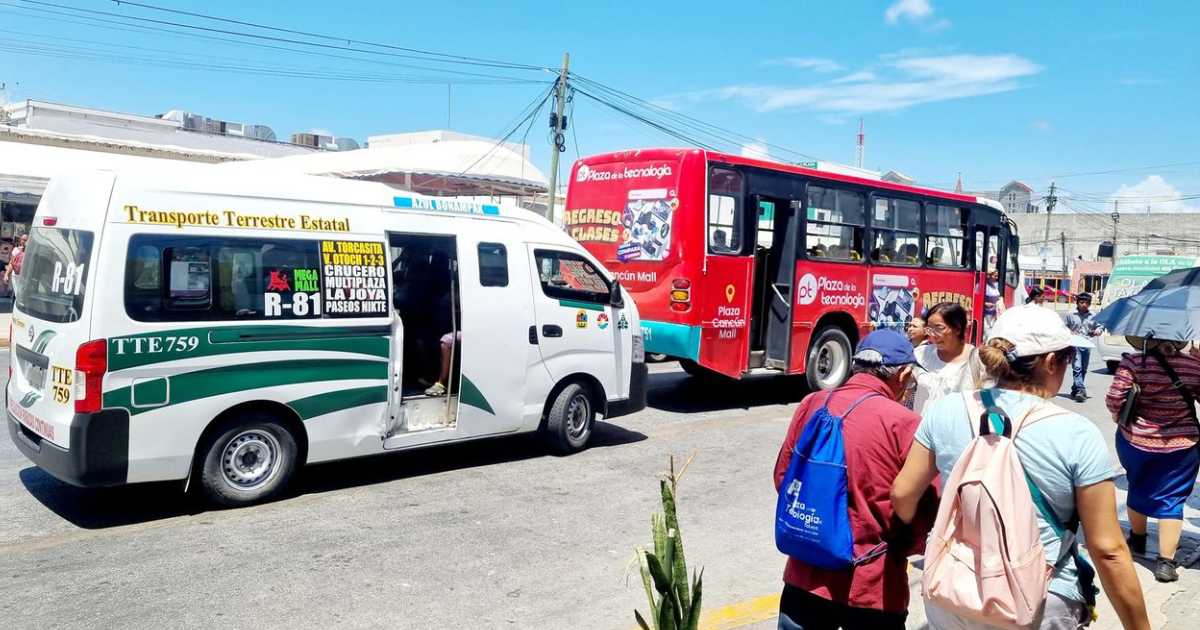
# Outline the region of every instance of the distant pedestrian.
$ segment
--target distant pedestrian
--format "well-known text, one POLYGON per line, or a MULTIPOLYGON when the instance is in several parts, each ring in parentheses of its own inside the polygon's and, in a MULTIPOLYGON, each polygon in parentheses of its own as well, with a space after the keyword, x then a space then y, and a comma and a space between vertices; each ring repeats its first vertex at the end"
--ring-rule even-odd
POLYGON ((960 304, 944 302, 934 306, 928 311, 925 329, 929 342, 914 349, 916 364, 915 373, 916 387, 914 409, 920 413, 928 403, 951 393, 980 389, 983 384, 983 369, 977 349, 966 341, 967 312, 960 304))
POLYGON ((17 244, 10 253, 10 261, 4 273, 4 280, 16 293, 16 285, 18 281, 22 266, 27 243, 28 236, 23 234, 17 238, 17 244))
MULTIPOLYGON (((995 379, 997 387, 984 392, 1011 422, 1014 448, 1029 485, 1038 488, 1043 508, 1024 505, 1035 512, 1041 543, 1051 576, 1044 603, 1040 606, 1033 628, 1062 630, 1082 628, 1089 618, 1088 606, 1094 599, 1086 553, 1078 549, 1073 519, 1081 523, 1106 594, 1126 630, 1150 628, 1142 593, 1116 512, 1114 476, 1105 441, 1097 427, 1089 419, 1046 402, 1059 392, 1075 349, 1091 342, 1071 334, 1057 315, 1048 309, 1023 306, 1007 310, 998 318, 981 356, 989 377, 995 379), (1042 418, 1023 427, 1024 419, 1036 413, 1042 418)), ((893 508, 898 519, 912 519, 925 488, 938 474, 949 480, 959 458, 976 438, 981 422, 993 420, 989 414, 972 415, 965 396, 948 396, 927 406, 906 463, 893 487, 893 508)), ((962 515, 961 548, 953 548, 954 557, 965 557, 1004 542, 992 538, 970 540, 970 535, 994 526, 993 517, 1014 523, 1029 515, 1005 513, 1001 502, 992 514, 962 515)), ((972 619, 926 601, 929 625, 934 630, 995 629, 979 620, 1004 610, 984 610, 982 600, 972 619)), ((1011 565, 988 567, 987 575, 999 580, 987 588, 1002 589, 1011 584, 1002 580, 1023 565, 1014 556, 1011 565)), ((980 585, 962 583, 961 598, 968 601, 980 585)), ((965 492, 958 497, 985 502, 976 485, 968 498, 965 492)), ((935 543, 944 554, 946 539, 935 542, 931 536, 929 554, 933 554, 935 543)), ((968 559, 963 570, 970 571, 977 566, 968 559)))
MULTIPOLYGON (((1092 296, 1085 292, 1076 295, 1076 310, 1063 316, 1064 322, 1069 330, 1074 334, 1086 337, 1091 337, 1099 335, 1103 329, 1094 320, 1090 308, 1092 301, 1092 296)), ((1081 347, 1075 356, 1073 367, 1073 382, 1070 395, 1076 402, 1084 402, 1088 397, 1085 385, 1085 380, 1090 357, 1090 349, 1081 347)))
POLYGON ((915 348, 928 342, 928 338, 925 330, 926 326, 926 321, 923 317, 917 316, 911 319, 906 327, 906 334, 911 344, 915 348))
POLYGON ((1000 313, 1004 312, 1005 308, 1001 286, 998 271, 988 271, 985 289, 983 307, 983 313, 984 321, 983 323, 985 335, 990 329, 992 325, 1000 313))
POLYGON ((1134 553, 1145 554, 1147 541, 1147 518, 1156 518, 1158 525, 1158 554, 1154 578, 1161 582, 1175 582, 1178 578, 1175 556, 1181 535, 1184 505, 1191 494, 1200 468, 1200 430, 1195 405, 1196 395, 1200 393, 1200 359, 1182 351, 1187 343, 1126 337, 1138 353, 1124 355, 1106 398, 1107 407, 1117 418, 1134 385, 1139 388, 1131 415, 1126 423, 1120 425, 1116 438, 1116 448, 1119 461, 1126 471, 1128 483, 1127 509, 1131 528, 1128 543, 1134 553))
POLYGON ((1044 304, 1045 300, 1045 292, 1041 287, 1035 286, 1030 289, 1026 300, 1026 304, 1034 304, 1040 306, 1044 304))
MULTIPOLYGON (((873 332, 862 341, 853 359, 854 375, 838 390, 808 394, 795 413, 775 465, 775 484, 777 492, 788 474, 794 450, 808 423, 840 418, 845 464, 846 493, 853 556, 861 561, 846 570, 827 570, 789 556, 786 567, 778 623, 780 630, 870 628, 874 630, 904 629, 909 600, 906 556, 920 551, 921 542, 910 529, 895 527, 889 498, 890 487, 903 462, 920 418, 897 403, 911 377, 913 358, 911 344, 898 332, 886 329, 873 332)), ((834 514, 823 513, 826 525, 838 525, 834 514)), ((931 511, 935 503, 931 489, 927 503, 931 511)))

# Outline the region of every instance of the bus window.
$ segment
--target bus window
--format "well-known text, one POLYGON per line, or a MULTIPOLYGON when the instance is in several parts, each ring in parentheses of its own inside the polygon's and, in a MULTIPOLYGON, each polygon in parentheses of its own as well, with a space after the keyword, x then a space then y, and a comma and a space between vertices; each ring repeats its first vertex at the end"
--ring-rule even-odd
POLYGON ((709 252, 715 254, 740 254, 742 249, 743 219, 741 210, 742 176, 740 172, 728 169, 714 168, 710 171, 708 215, 708 242, 709 252))
POLYGON ((760 248, 770 249, 773 243, 773 235, 774 221, 776 206, 774 202, 766 200, 758 200, 757 224, 756 229, 757 234, 756 238, 757 244, 760 248))
POLYGON ((874 201, 874 212, 872 218, 874 239, 870 257, 875 262, 909 265, 920 265, 920 203, 911 200, 877 197, 874 201))
POLYGON ((860 193, 817 186, 808 186, 808 195, 806 239, 804 247, 809 257, 823 259, 861 261, 865 219, 865 197, 860 193))
POLYGON ((925 263, 932 266, 951 268, 965 268, 968 264, 964 243, 964 229, 965 213, 962 208, 940 205, 928 205, 925 212, 926 246, 925 263))

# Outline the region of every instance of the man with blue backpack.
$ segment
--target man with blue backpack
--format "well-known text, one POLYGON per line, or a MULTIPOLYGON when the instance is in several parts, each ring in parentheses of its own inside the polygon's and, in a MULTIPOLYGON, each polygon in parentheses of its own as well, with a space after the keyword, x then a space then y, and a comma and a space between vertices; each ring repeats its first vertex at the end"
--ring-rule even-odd
MULTIPOLYGON (((890 498, 891 484, 902 467, 921 418, 900 402, 912 379, 915 360, 910 341, 894 330, 877 330, 864 337, 853 357, 853 376, 839 389, 812 393, 802 401, 793 418, 775 465, 775 484, 779 493, 776 517, 776 546, 788 556, 778 624, 779 630, 904 629, 909 601, 908 554, 919 553, 924 539, 894 517, 890 498)), ((926 520, 936 511, 936 497, 932 488, 927 497, 926 520)))

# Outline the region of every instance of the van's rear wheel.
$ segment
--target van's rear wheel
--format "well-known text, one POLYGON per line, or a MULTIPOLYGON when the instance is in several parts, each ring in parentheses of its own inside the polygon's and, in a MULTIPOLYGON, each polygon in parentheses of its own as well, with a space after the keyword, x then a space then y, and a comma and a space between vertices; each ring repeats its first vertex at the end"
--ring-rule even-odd
POLYGON ((298 450, 295 438, 289 430, 272 417, 262 414, 251 414, 229 420, 213 433, 202 451, 201 489, 206 498, 219 505, 230 507, 246 505, 266 500, 278 494, 289 482, 296 468, 298 450))
POLYGON ((548 413, 545 430, 545 437, 553 450, 560 454, 569 454, 583 450, 590 438, 594 422, 595 412, 593 402, 587 389, 578 383, 570 383, 559 392, 548 413))
POLYGON ((810 344, 806 364, 806 377, 809 388, 814 391, 838 387, 848 378, 852 354, 850 340, 844 331, 835 326, 826 326, 818 331, 810 344))

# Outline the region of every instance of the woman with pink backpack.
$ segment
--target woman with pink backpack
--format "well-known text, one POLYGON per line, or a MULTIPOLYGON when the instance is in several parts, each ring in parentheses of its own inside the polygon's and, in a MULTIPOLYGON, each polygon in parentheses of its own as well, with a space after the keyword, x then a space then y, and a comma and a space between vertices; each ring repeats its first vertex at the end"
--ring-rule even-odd
POLYGON ((996 320, 979 355, 996 388, 949 395, 927 406, 907 460, 893 486, 893 507, 900 520, 911 520, 922 493, 940 472, 943 484, 938 516, 927 543, 922 580, 929 627, 937 630, 997 628, 1077 629, 1092 621, 1095 598, 1093 578, 1096 574, 1125 629, 1150 628, 1141 589, 1117 516, 1113 468, 1100 430, 1084 417, 1047 402, 1059 392, 1077 347, 1087 347, 1091 342, 1072 334, 1052 310, 1026 306, 1006 310, 996 320), (1076 529, 1082 523, 1094 567, 1076 542, 1076 529))

